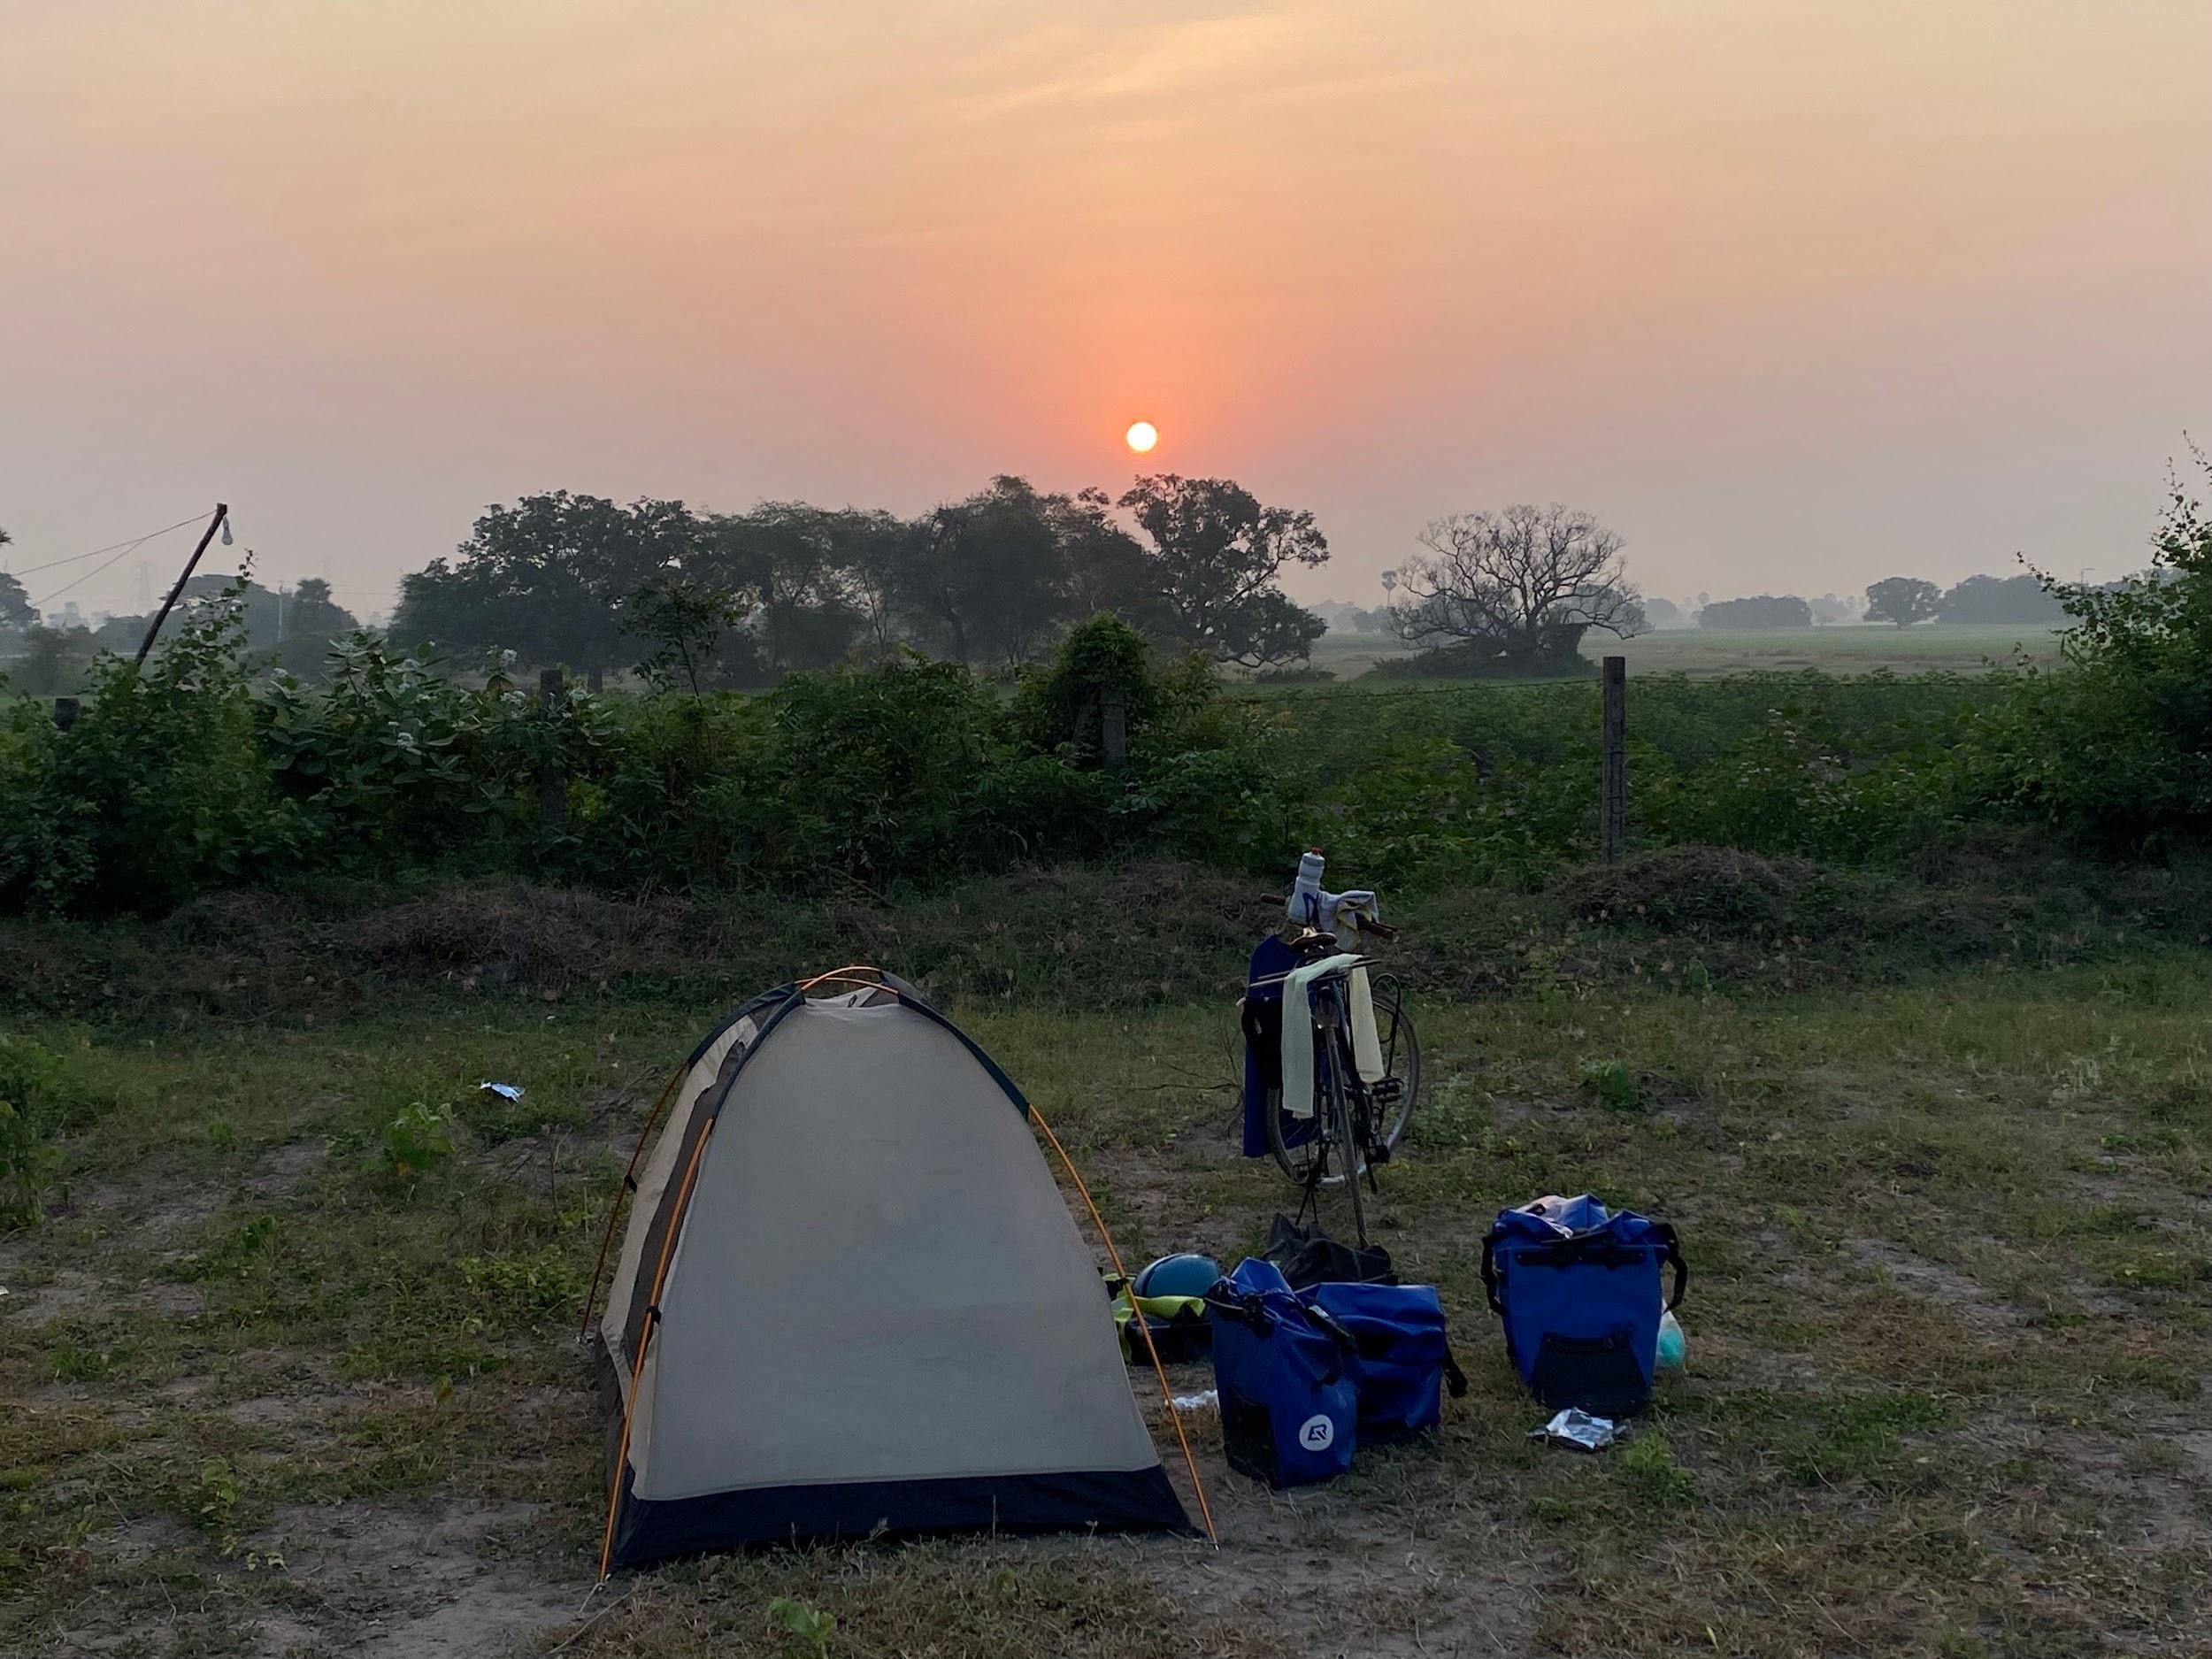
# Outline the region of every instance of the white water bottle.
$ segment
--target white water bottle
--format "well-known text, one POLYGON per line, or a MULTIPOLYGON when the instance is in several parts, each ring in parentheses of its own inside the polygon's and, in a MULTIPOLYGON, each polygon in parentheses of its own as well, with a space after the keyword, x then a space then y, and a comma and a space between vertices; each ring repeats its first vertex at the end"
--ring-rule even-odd
POLYGON ((1325 859, 1320 850, 1309 849, 1302 856, 1296 879, 1286 907, 1288 916, 1294 921, 1310 927, 1318 927, 1321 921, 1322 880, 1325 859))

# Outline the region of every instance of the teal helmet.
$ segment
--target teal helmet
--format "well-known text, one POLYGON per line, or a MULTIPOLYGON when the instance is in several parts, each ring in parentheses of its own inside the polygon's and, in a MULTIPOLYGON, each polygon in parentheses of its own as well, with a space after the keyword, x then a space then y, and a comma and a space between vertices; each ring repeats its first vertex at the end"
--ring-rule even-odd
POLYGON ((1219 1264, 1209 1256, 1191 1252, 1164 1256, 1150 1263, 1135 1276, 1133 1290, 1139 1298, 1175 1297, 1202 1297, 1221 1276, 1219 1264))

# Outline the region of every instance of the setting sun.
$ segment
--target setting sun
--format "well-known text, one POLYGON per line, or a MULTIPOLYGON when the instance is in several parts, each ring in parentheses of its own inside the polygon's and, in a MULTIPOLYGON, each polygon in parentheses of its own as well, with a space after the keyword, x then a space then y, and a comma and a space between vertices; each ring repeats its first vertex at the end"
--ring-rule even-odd
POLYGON ((1148 421, 1140 420, 1133 424, 1126 429, 1125 439, 1128 446, 1133 452, 1145 453, 1152 450, 1158 440, 1158 433, 1154 425, 1148 421))

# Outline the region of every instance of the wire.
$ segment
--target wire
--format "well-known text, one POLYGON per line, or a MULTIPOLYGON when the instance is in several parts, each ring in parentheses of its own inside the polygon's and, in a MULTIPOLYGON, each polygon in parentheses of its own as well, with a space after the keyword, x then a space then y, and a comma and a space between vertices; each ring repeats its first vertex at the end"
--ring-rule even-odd
POLYGON ((112 566, 154 536, 164 533, 155 532, 123 546, 110 558, 58 589, 34 603, 34 608, 40 610, 112 566))
POLYGON ((127 551, 154 537, 198 521, 199 515, 195 515, 157 531, 148 533, 127 542, 119 542, 18 572, 9 572, 19 577, 33 574, 83 560, 120 548, 127 551))

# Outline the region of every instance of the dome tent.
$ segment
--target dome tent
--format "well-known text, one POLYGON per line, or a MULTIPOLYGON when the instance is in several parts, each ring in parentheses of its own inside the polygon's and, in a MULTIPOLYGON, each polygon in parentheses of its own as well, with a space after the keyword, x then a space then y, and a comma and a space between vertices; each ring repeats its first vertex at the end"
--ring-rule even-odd
POLYGON ((1132 1395, 1097 1274, 1030 1129, 1026 1099, 981 1049, 904 983, 839 971, 841 995, 809 996, 813 981, 780 987, 745 1003, 707 1037, 672 1087, 672 1114, 641 1166, 633 1160, 635 1200, 598 1333, 611 1459, 603 1570, 749 1543, 976 1529, 1189 1529, 1132 1395))

